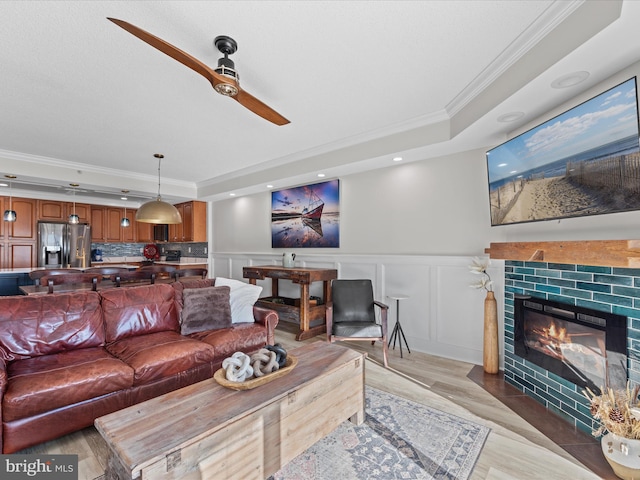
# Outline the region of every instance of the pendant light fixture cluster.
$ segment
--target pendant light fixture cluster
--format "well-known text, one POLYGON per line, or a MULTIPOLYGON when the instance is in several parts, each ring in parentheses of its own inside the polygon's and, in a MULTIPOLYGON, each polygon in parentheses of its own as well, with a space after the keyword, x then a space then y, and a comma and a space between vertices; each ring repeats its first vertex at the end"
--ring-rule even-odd
POLYGON ((12 205, 11 184, 11 180, 18 178, 14 175, 6 174, 5 178, 9 179, 9 209, 5 210, 3 219, 7 222, 15 222, 17 219, 17 213, 13 210, 12 205))
POLYGON ((73 189, 73 213, 69 215, 68 220, 69 224, 79 224, 80 219, 76 212, 75 198, 76 188, 80 185, 75 183, 71 183, 69 184, 73 189))
POLYGON ((180 214, 176 207, 166 202, 162 201, 160 193, 160 166, 161 160, 165 156, 161 154, 154 154, 154 157, 158 159, 158 193, 157 198, 142 205, 136 212, 136 221, 145 223, 164 224, 179 224, 183 222, 180 214))

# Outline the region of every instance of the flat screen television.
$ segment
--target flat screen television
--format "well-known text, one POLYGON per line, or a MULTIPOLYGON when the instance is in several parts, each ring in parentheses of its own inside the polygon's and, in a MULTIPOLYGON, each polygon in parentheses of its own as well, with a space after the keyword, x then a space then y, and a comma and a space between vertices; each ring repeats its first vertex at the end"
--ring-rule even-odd
POLYGON ((636 76, 512 139, 486 152, 492 226, 630 211, 640 209, 640 152, 636 87, 636 76))

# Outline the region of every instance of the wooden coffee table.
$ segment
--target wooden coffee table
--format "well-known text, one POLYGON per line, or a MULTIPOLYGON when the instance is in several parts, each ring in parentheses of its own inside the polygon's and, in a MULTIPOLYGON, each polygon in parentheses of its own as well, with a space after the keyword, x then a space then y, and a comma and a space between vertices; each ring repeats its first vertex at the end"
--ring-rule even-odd
POLYGON ((290 351, 298 360, 297 366, 288 374, 251 390, 238 391, 222 387, 212 378, 96 419, 95 425, 109 447, 109 454, 106 479, 195 479, 214 478, 263 479, 276 472, 299 454, 332 431, 347 418, 358 425, 364 421, 364 355, 344 347, 323 342, 315 342, 290 351))

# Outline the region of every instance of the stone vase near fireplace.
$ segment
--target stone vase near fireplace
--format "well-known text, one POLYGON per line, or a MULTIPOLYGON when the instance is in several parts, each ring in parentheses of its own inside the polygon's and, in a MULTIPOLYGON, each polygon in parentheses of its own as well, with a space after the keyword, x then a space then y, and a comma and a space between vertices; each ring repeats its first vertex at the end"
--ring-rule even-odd
POLYGON ((498 327, 497 306, 494 291, 488 291, 484 303, 484 334, 483 357, 483 367, 485 372, 491 374, 497 374, 499 370, 498 327))
POLYGON ((608 433, 601 437, 601 443, 603 454, 617 476, 625 480, 640 480, 640 440, 624 438, 612 433, 608 433))

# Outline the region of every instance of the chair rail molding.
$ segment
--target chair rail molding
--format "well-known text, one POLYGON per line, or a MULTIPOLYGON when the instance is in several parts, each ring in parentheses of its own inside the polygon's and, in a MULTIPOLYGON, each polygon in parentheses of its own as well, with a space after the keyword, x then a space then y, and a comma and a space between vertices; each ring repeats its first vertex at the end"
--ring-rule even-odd
MULTIPOLYGON (((386 296, 393 294, 405 294, 410 298, 403 300, 401 316, 402 326, 412 350, 480 365, 483 361, 484 292, 469 287, 476 279, 469 269, 473 256, 383 255, 325 254, 308 254, 296 251, 295 267, 338 269, 338 278, 355 279, 367 278, 372 280, 375 299, 389 305, 389 330, 394 329, 397 304, 386 296)), ((282 253, 236 253, 212 252, 210 262, 213 277, 224 277, 243 280, 243 267, 263 265, 282 265, 282 253)), ((497 296, 502 298, 504 289, 504 261, 497 260, 492 262, 488 272, 492 278, 497 296)), ((504 328, 503 323, 503 303, 499 297, 498 305, 500 357, 501 367, 503 363, 504 328)), ((279 294, 294 298, 299 297, 299 286, 287 281, 280 281, 279 294)), ((262 297, 271 295, 271 280, 267 279, 256 283, 263 287, 262 297)), ((310 295, 322 297, 321 283, 311 284, 310 295)), ((391 367, 397 361, 392 354, 390 358, 391 367)))

